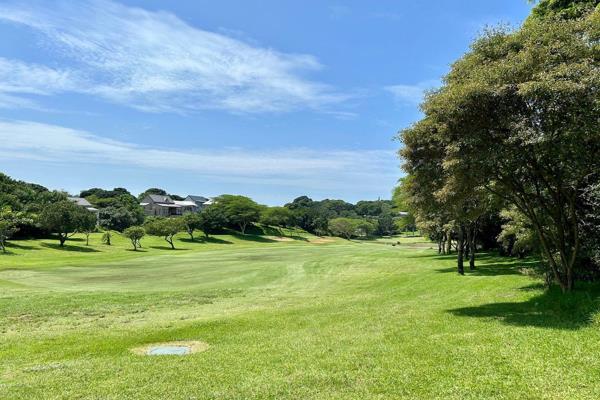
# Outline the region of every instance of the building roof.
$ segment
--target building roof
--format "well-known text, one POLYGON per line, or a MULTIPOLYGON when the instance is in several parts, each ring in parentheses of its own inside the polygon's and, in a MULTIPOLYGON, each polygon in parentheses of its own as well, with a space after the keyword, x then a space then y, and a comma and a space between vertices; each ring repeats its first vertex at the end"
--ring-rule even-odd
POLYGON ((191 201, 193 201, 197 203, 204 203, 210 200, 206 197, 194 195, 188 195, 186 199, 191 199, 191 201))
POLYGON ((176 205, 185 206, 193 207, 197 207, 197 203, 193 201, 179 201, 175 200, 174 202, 176 205))
POLYGON ((153 194, 148 194, 147 196, 155 203, 173 203, 173 201, 169 196, 153 194))
POLYGON ((91 207, 92 205, 91 203, 84 198, 78 197, 68 197, 69 200, 75 203, 79 206, 86 207, 91 207))

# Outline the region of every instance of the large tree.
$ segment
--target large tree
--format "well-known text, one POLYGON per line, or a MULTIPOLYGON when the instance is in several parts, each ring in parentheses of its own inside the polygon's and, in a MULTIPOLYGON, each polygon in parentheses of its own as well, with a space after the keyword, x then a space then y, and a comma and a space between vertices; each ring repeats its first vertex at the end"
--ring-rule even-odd
POLYGON ((40 216, 40 222, 47 230, 57 235, 61 246, 62 247, 67 239, 79 231, 83 231, 87 227, 90 220, 90 215, 94 216, 94 214, 84 208, 79 206, 68 200, 64 200, 46 206, 40 216))
POLYGON ((175 250, 174 239, 175 235, 183 231, 185 228, 184 221, 180 218, 149 218, 144 225, 145 231, 150 235, 162 237, 171 247, 171 249, 175 250))
POLYGON ((262 207, 251 199, 247 197, 239 195, 221 195, 216 200, 217 206, 221 208, 228 222, 234 226, 238 227, 241 233, 244 234, 248 226, 254 222, 258 222, 261 214, 262 207))
MULTIPOLYGON (((429 96, 423 107, 426 117, 420 125, 427 123, 436 130, 435 144, 440 153, 435 164, 444 178, 437 192, 454 206, 464 206, 470 187, 473 194, 482 188, 512 204, 530 220, 540 239, 541 248, 556 282, 566 291, 573 287, 575 266, 581 246, 582 191, 600 168, 600 161, 597 155, 600 149, 600 84, 599 61, 600 17, 597 11, 582 19, 569 20, 546 18, 532 19, 518 32, 490 31, 474 43, 470 52, 453 65, 442 89, 429 96)), ((413 130, 404 135, 414 142, 422 140, 415 136, 413 130)), ((418 157, 414 157, 410 167, 418 172, 418 157)), ((422 151, 419 146, 410 145, 409 153, 422 151)), ((460 219, 464 217, 453 207, 451 215, 460 219)), ((423 179, 418 178, 419 185, 426 185, 423 179)))

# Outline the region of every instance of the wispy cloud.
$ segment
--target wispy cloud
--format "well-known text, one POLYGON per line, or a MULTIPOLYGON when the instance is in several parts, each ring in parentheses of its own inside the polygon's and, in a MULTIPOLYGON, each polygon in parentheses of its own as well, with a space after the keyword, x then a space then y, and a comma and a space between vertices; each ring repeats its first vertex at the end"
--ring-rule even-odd
POLYGON ((126 170, 133 168, 189 173, 199 177, 218 177, 228 181, 249 182, 260 182, 267 184, 294 186, 308 189, 354 188, 359 181, 362 188, 379 188, 392 185, 397 175, 397 159, 393 150, 380 150, 361 151, 339 150, 282 149, 269 151, 260 151, 245 149, 207 149, 185 150, 154 148, 121 141, 109 140, 89 132, 28 121, 0 120, 0 160, 28 160, 32 162, 65 164, 75 167, 79 164, 95 164, 121 166, 126 170))
POLYGON ((402 84, 387 86, 384 89, 392 94, 397 102, 404 105, 417 105, 421 103, 427 90, 433 89, 439 86, 439 81, 431 80, 410 85, 402 84))
POLYGON ((347 98, 327 85, 307 78, 304 74, 323 68, 317 59, 310 55, 285 53, 191 26, 174 15, 166 12, 152 12, 103 0, 55 2, 40 1, 26 2, 10 2, 0 5, 0 20, 27 26, 41 33, 56 52, 57 61, 68 60, 68 68, 60 70, 3 59, 0 63, 0 76, 18 66, 19 77, 9 79, 6 85, 0 84, 0 93, 47 95, 62 91, 83 92, 142 110, 160 112, 186 112, 204 109, 218 109, 242 113, 287 111, 301 108, 324 109, 347 98))

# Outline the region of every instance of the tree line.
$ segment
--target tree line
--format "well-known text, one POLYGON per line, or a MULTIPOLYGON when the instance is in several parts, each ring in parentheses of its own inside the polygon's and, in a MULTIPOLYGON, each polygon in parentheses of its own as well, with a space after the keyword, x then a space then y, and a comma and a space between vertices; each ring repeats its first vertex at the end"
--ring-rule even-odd
POLYGON ((282 236, 292 228, 298 228, 317 235, 331 234, 346 238, 367 237, 378 235, 390 235, 411 225, 398 216, 396 203, 390 200, 363 201, 353 204, 340 200, 329 200, 315 201, 306 196, 299 197, 282 207, 269 207, 261 205, 248 197, 237 195, 221 195, 199 213, 188 213, 178 217, 163 218, 147 217, 139 203, 148 194, 167 195, 176 199, 183 198, 158 188, 150 188, 136 197, 123 187, 110 190, 94 188, 81 191, 79 196, 89 201, 98 211, 98 216, 69 200, 66 193, 48 190, 42 186, 14 180, 0 173, 0 249, 5 250, 8 238, 38 238, 52 235, 58 239, 61 247, 74 233, 83 233, 89 241, 89 234, 97 229, 103 230, 102 242, 111 245, 111 232, 119 232, 131 240, 134 251, 141 247, 141 239, 147 234, 162 237, 171 248, 175 248, 174 235, 185 231, 193 241, 197 238, 197 232, 201 232, 207 239, 210 235, 232 230, 244 234, 256 224, 273 228, 282 236))
POLYGON ((452 65, 440 88, 427 94, 421 106, 424 118, 399 133, 403 146, 400 152, 406 174, 398 189, 416 218, 418 226, 437 242, 440 253, 456 250, 458 273, 464 273, 463 259, 469 254, 470 267, 474 268, 479 234, 493 232, 503 250, 510 254, 538 253, 544 258, 548 283, 556 283, 565 291, 573 290, 575 281, 600 277, 600 42, 600 7, 597 1, 565 1, 547 0, 539 3, 520 29, 493 28, 486 30, 471 46, 470 50, 452 65))

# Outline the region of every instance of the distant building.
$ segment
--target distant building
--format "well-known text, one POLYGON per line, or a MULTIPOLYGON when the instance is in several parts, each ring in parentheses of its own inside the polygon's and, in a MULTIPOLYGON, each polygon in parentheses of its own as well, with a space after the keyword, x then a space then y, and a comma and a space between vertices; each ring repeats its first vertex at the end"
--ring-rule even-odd
POLYGON ((143 208, 146 215, 162 217, 179 216, 189 212, 199 212, 206 204, 210 202, 210 199, 200 196, 187 196, 184 201, 173 200, 170 196, 150 194, 144 198, 140 204, 143 208))
POLYGON ((77 197, 68 197, 68 201, 69 200, 73 202, 77 205, 84 208, 89 211, 95 214, 96 216, 97 224, 99 224, 99 210, 93 207, 91 203, 87 200, 85 198, 77 197))
POLYGON ((84 198, 78 197, 68 197, 68 201, 69 200, 73 202, 77 205, 86 208, 88 211, 98 213, 98 209, 94 208, 91 203, 84 198))

